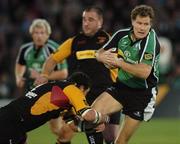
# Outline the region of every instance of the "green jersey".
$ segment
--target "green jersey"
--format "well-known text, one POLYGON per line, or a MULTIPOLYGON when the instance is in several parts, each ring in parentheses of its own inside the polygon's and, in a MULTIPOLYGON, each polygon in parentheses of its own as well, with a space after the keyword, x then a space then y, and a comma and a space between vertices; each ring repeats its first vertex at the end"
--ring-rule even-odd
POLYGON ((148 78, 146 79, 142 79, 135 76, 121 69, 118 70, 118 79, 123 83, 132 88, 150 88, 156 86, 159 80, 159 65, 158 65, 160 53, 160 45, 157 38, 155 31, 151 29, 146 37, 133 42, 131 38, 132 29, 128 28, 130 29, 125 29, 117 31, 112 37, 108 43, 104 46, 104 49, 114 48, 118 48, 117 50, 121 51, 124 55, 124 61, 128 63, 133 64, 144 63, 152 66, 152 70, 148 78))
MULTIPOLYGON (((55 52, 57 49, 59 45, 55 42, 51 40, 48 40, 44 46, 40 48, 35 48, 35 46, 33 42, 32 42, 22 45, 18 54, 18 56, 16 60, 16 63, 23 65, 25 65, 27 69, 33 69, 40 73, 41 73, 43 65, 46 60, 50 55, 50 54, 55 52)), ((62 63, 57 65, 57 68, 56 66, 55 70, 59 70, 67 68, 67 62, 65 61, 62 63)), ((34 80, 30 79, 28 78, 30 77, 26 77, 27 81, 27 89, 32 88, 32 87, 34 80)))

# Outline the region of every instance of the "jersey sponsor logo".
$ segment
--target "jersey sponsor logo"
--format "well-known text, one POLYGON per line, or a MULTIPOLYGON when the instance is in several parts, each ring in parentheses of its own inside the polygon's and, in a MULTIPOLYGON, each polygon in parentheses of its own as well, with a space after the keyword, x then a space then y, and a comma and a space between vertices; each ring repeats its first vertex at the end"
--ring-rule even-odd
POLYGON ((36 93, 29 91, 25 96, 31 99, 32 98, 36 97, 38 95, 36 93))
POLYGON ((80 45, 87 43, 86 42, 86 40, 80 40, 82 41, 78 41, 77 44, 80 45))
POLYGON ((125 58, 126 57, 130 57, 131 55, 131 53, 130 52, 126 50, 127 51, 124 51, 125 58))
POLYGON ((76 56, 78 60, 86 59, 90 59, 95 58, 95 50, 83 50, 85 51, 80 51, 76 52, 76 56))
POLYGON ((145 53, 144 58, 146 60, 152 60, 153 58, 153 54, 147 53, 145 53))
POLYGON ((114 86, 112 86, 106 89, 110 90, 108 91, 112 91, 116 89, 114 86))

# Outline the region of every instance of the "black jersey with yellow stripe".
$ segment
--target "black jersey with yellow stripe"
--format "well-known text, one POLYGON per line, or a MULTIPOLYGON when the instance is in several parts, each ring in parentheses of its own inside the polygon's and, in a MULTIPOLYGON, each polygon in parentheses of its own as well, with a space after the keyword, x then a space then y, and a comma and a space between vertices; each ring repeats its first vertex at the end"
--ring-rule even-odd
POLYGON ((14 109, 19 117, 19 122, 21 126, 22 129, 26 132, 36 128, 43 124, 51 119, 56 118, 61 114, 59 113, 63 111, 66 109, 70 109, 73 107, 75 111, 77 113, 83 109, 88 108, 89 108, 86 101, 83 93, 73 84, 66 81, 52 81, 54 82, 49 82, 45 84, 36 87, 30 91, 26 93, 27 94, 23 97, 14 101, 10 104, 14 109), (55 98, 55 102, 54 103, 52 97, 54 96, 58 96, 55 98))
POLYGON ((100 49, 109 39, 109 35, 104 31, 103 30, 99 30, 95 35, 91 37, 89 36, 84 35, 83 33, 79 33, 78 35, 74 37, 72 44, 71 55, 69 59, 69 72, 71 73, 75 71, 81 71, 87 74, 88 74, 92 81, 92 86, 97 88, 98 87, 106 87, 112 84, 112 80, 110 70, 105 67, 104 64, 97 61, 94 54, 96 50, 100 49))

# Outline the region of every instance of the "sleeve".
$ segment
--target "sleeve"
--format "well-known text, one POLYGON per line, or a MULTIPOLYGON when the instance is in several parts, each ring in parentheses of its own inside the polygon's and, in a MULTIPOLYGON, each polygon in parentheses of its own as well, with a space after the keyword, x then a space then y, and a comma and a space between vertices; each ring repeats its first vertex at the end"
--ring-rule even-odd
POLYGON ((122 35, 120 31, 118 31, 114 34, 113 35, 107 43, 103 46, 104 50, 107 50, 113 48, 117 48, 118 46, 118 42, 121 38, 122 36, 120 35, 122 35))
POLYGON ((160 47, 159 43, 157 39, 156 34, 154 31, 155 30, 152 30, 147 37, 145 41, 145 44, 144 44, 142 53, 140 58, 140 62, 147 64, 152 66, 154 62, 156 55, 156 48, 157 50, 159 46, 160 47))
POLYGON ((69 38, 69 39, 64 42, 64 43, 60 45, 57 51, 53 54, 52 53, 52 57, 56 62, 60 62, 67 58, 71 53, 71 50, 73 38, 69 38))
MULTIPOLYGON (((57 51, 59 44, 52 40, 48 40, 48 51, 50 52, 47 53, 48 55, 53 54, 57 51)), ((58 63, 56 67, 55 66, 55 70, 60 70, 67 69, 68 68, 67 63, 67 61, 65 60, 61 61, 63 62, 58 63)))
POLYGON ((26 65, 25 58, 24 60, 25 49, 24 49, 21 47, 19 51, 16 59, 16 63, 23 65, 26 65))
POLYGON ((82 110, 85 109, 89 108, 90 107, 87 103, 84 95, 77 87, 73 85, 70 85, 66 87, 63 89, 64 94, 65 93, 69 100, 71 104, 74 108, 77 113, 82 110))

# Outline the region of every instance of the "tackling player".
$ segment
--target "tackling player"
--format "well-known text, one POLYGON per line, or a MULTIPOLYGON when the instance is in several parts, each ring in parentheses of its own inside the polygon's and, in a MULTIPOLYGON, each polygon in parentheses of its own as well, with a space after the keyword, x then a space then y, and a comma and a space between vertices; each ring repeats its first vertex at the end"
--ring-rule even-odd
POLYGON ((89 107, 86 102, 85 95, 89 91, 90 87, 90 82, 89 78, 86 74, 78 72, 73 74, 67 81, 57 81, 49 82, 45 84, 38 86, 34 88, 30 91, 26 93, 26 95, 15 100, 6 106, 0 108, 0 144, 24 144, 26 140, 26 132, 30 131, 42 125, 46 122, 61 115, 64 110, 70 111, 73 107, 74 113, 80 115, 84 120, 91 121, 94 125, 108 120, 108 117, 102 115, 89 107))

